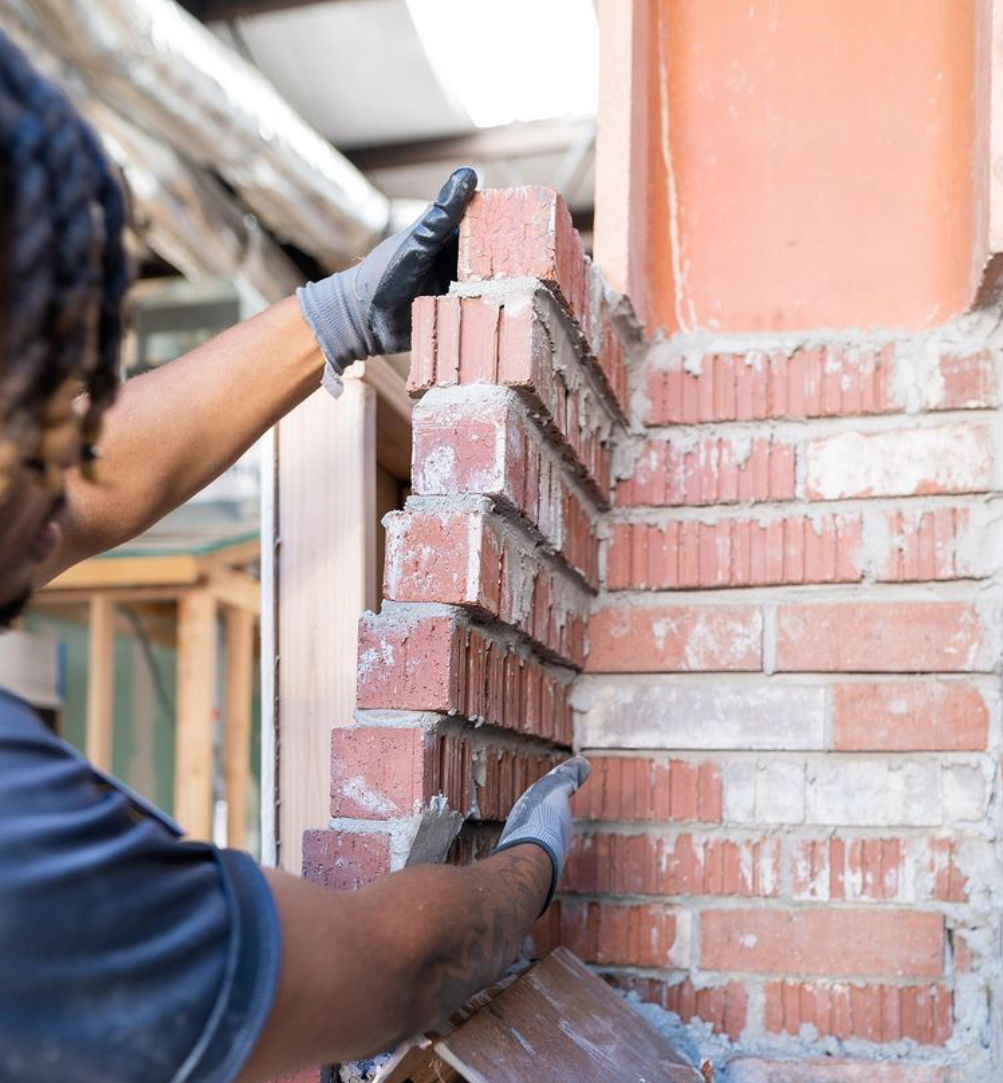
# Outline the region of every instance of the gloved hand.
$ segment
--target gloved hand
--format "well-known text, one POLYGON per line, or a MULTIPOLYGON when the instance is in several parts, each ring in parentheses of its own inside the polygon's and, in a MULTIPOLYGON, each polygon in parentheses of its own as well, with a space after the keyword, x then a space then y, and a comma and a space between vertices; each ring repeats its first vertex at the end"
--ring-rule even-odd
POLYGON ((459 222, 478 185, 475 170, 463 167, 452 174, 434 202, 411 226, 384 240, 357 265, 300 288, 296 293, 303 313, 317 340, 331 372, 325 374, 325 385, 332 374, 337 378, 350 363, 376 354, 408 350, 410 343, 412 302, 419 295, 445 293, 456 272, 459 222))
POLYGON ((570 798, 587 779, 591 769, 588 760, 580 755, 563 762, 527 789, 513 807, 494 853, 525 843, 532 843, 542 848, 550 857, 552 865, 552 877, 544 910, 549 906, 568 855, 573 830, 570 806, 570 798))

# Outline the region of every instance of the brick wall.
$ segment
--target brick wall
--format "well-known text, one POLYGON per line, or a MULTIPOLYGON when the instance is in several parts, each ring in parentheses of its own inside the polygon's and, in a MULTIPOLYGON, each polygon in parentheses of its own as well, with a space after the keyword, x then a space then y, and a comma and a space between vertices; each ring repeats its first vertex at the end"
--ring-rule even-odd
POLYGON ((538 951, 563 941, 620 987, 680 1017, 736 1083, 787 1080, 809 1083, 974 1083, 1003 1063, 998 1054, 1000 861, 998 849, 1000 592, 998 353, 978 318, 924 336, 827 339, 681 337, 645 346, 624 300, 611 295, 584 254, 563 202, 545 189, 482 192, 462 227, 459 279, 449 296, 416 302, 410 389, 415 394, 413 496, 387 520, 386 601, 361 627, 357 724, 334 732, 331 828, 305 840, 307 874, 333 886, 352 886, 405 863, 446 820, 443 803, 470 816, 451 857, 468 861, 489 846, 514 797, 575 743, 591 756, 595 774, 576 803, 580 829, 558 900, 534 932, 538 951))

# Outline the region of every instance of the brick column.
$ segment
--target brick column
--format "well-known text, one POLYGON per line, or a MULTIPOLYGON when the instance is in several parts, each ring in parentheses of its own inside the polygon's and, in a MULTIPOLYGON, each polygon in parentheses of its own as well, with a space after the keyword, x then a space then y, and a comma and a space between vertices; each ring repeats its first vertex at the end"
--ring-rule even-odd
POLYGON ((387 517, 385 599, 380 613, 366 615, 360 627, 358 708, 354 726, 333 731, 331 828, 305 836, 305 874, 332 887, 354 887, 382 873, 437 856, 461 817, 467 821, 450 859, 468 861, 490 848, 517 795, 569 752, 573 742, 570 685, 585 662, 586 621, 599 584, 599 518, 610 505, 611 447, 626 411, 626 367, 611 315, 617 299, 608 295, 582 249, 562 200, 543 188, 477 195, 462 227, 460 281, 448 297, 420 299, 415 306, 410 391, 422 399, 414 411, 412 490, 405 509, 387 517))

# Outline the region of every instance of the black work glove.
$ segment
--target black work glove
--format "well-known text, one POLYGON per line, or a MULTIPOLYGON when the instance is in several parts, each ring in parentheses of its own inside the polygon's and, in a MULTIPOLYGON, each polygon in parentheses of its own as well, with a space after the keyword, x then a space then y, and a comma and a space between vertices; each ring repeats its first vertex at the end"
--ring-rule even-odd
POLYGON ((410 348, 412 302, 417 296, 444 293, 456 275, 459 223, 477 185, 477 175, 472 168, 461 168, 452 173, 433 204, 410 226, 383 241, 357 265, 300 288, 296 293, 303 313, 320 346, 331 373, 337 378, 351 362, 378 354, 400 352, 410 348))
POLYGON ((587 779, 590 772, 590 764, 584 756, 575 756, 563 762, 527 789, 514 805, 495 849, 496 853, 521 844, 532 843, 544 850, 550 858, 552 866, 552 878, 544 910, 549 906, 568 855, 573 831, 573 823, 570 805, 571 797, 587 779))

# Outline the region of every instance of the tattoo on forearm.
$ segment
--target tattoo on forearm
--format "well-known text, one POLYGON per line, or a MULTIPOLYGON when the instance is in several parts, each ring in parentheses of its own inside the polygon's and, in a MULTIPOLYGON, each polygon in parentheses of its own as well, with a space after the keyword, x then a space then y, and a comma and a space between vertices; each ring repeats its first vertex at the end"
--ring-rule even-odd
POLYGON ((514 959, 542 903, 540 867, 531 855, 512 850, 506 854, 507 860, 496 872, 500 882, 495 890, 476 895, 471 902, 467 919, 459 930, 451 951, 433 966, 426 992, 429 1014, 441 1020, 457 1009, 473 994, 496 979, 514 959))

